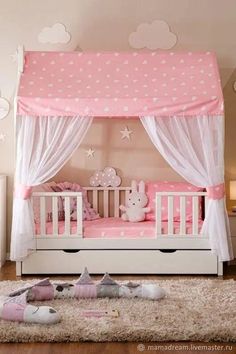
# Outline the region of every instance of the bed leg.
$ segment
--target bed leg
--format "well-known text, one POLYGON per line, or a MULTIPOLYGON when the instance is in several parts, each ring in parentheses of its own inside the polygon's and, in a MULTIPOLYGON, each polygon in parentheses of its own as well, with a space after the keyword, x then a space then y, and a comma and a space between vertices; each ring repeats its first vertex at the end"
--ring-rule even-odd
POLYGON ((218 268, 217 272, 218 276, 223 276, 223 262, 222 262, 218 260, 218 265, 217 270, 218 268))
POLYGON ((16 276, 21 276, 22 274, 21 270, 21 266, 22 266, 20 261, 18 262, 16 262, 16 276))

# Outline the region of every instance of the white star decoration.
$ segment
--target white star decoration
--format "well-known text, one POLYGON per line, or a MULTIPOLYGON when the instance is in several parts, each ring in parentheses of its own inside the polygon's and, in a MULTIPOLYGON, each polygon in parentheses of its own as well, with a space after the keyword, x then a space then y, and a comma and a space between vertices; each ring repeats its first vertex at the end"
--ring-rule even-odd
POLYGON ((0 133, 0 142, 4 142, 5 140, 6 135, 2 133, 0 133))
POLYGON ((95 150, 94 150, 90 148, 91 149, 86 150, 87 157, 90 158, 94 157, 95 150))
POLYGON ((126 139, 130 140, 131 137, 130 136, 133 132, 134 131, 130 130, 129 129, 126 125, 125 129, 120 131, 121 135, 122 135, 121 138, 122 139, 126 139))

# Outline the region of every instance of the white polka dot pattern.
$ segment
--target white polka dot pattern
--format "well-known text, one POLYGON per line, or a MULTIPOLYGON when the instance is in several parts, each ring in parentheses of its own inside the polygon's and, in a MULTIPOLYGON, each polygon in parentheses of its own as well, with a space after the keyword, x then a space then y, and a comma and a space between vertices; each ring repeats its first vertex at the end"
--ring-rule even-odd
POLYGON ((53 115, 80 115, 89 114, 99 116, 120 116, 126 113, 130 116, 136 116, 148 114, 167 116, 172 115, 195 115, 202 111, 206 114, 222 114, 223 106, 223 101, 215 55, 209 52, 194 53, 190 52, 155 52, 118 53, 107 52, 99 53, 84 53, 70 52, 66 53, 46 52, 26 52, 24 72, 21 77, 18 95, 18 114, 42 115, 49 112, 53 115))

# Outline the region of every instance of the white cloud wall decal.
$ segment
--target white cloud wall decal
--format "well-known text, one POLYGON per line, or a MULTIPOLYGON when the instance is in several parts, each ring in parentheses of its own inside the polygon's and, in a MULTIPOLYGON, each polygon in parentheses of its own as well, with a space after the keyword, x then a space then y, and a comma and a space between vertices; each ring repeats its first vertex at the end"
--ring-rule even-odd
POLYGON ((70 33, 67 31, 65 25, 60 23, 55 23, 54 25, 50 27, 46 27, 42 29, 38 36, 38 41, 41 43, 48 43, 52 44, 63 43, 67 43, 70 41, 71 37, 70 33))
POLYGON ((161 20, 156 20, 151 23, 143 23, 138 26, 136 31, 130 34, 129 39, 129 44, 134 48, 138 49, 147 48, 151 50, 162 49, 170 49, 175 45, 177 41, 177 37, 170 29, 169 25, 165 21, 161 20))

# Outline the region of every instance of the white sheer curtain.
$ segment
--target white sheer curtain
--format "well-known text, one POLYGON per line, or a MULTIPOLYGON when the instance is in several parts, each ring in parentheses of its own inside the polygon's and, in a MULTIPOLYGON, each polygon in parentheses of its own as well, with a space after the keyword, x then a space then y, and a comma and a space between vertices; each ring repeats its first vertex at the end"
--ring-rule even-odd
MULTIPOLYGON (((15 188, 19 190, 19 186, 25 188, 34 186, 45 182, 54 176, 62 167, 81 143, 92 122, 92 117, 45 117, 19 116, 17 119, 17 149, 15 179, 15 188)), ((31 250, 34 250, 36 245, 33 237, 34 229, 34 223, 32 206, 29 197, 24 198, 18 195, 14 198, 13 207, 12 236, 11 234, 11 252, 10 256, 11 260, 19 260, 27 256, 31 250)))
MULTIPOLYGON (((159 117, 147 116, 140 118, 144 127, 153 143, 172 168, 190 183, 202 187, 210 188, 224 183, 224 116, 171 117, 159 117)), ((202 228, 201 233, 209 235, 211 250, 216 253, 221 261, 227 261, 233 258, 231 240, 230 242, 228 219, 225 203, 225 197, 219 199, 209 199, 208 208, 202 228)))

